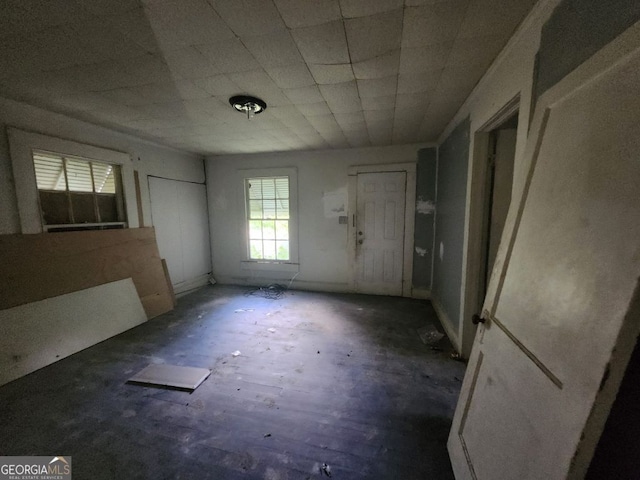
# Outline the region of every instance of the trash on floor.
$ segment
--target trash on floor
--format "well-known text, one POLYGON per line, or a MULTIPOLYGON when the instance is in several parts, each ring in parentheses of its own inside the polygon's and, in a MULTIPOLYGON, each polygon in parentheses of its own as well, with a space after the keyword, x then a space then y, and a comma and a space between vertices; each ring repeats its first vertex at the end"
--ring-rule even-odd
POLYGON ((238 350, 235 351, 230 354, 234 357, 238 357, 237 356, 241 355, 241 352, 238 350))
POLYGON ((265 435, 264 433, 264 438, 267 438, 272 436, 272 434, 270 433, 266 433, 265 435))
POLYGON ((263 298, 275 300, 279 299, 283 296, 287 289, 287 287, 279 284, 271 284, 265 287, 259 287, 246 293, 245 295, 250 296, 250 295, 263 297, 263 298))
POLYGON ((329 477, 331 477, 332 476, 331 471, 331 467, 327 464, 325 463, 324 462, 320 468, 321 473, 323 473, 329 477))
POLYGON ((240 308, 242 309, 237 309, 233 312, 236 313, 248 312, 252 312, 255 310, 253 309, 244 309, 240 308))
POLYGON ((167 387, 171 387, 189 390, 195 390, 211 373, 210 369, 203 368, 179 366, 164 364, 151 364, 146 367, 135 375, 127 380, 127 383, 142 384, 153 386, 167 387))
POLYGON ((424 344, 432 346, 436 344, 444 337, 444 333, 439 332, 433 325, 429 325, 417 329, 418 334, 424 344))
POLYGON ((271 333, 275 333, 276 331, 276 329, 274 328, 270 328, 267 330, 271 333))

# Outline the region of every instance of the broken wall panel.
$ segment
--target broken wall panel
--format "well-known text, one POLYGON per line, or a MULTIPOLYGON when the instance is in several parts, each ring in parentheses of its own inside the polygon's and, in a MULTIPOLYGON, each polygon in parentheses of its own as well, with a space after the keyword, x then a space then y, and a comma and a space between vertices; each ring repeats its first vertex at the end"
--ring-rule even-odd
POLYGON ((132 229, 97 231, 85 231, 23 235, 4 235, 0 237, 0 310, 66 294, 126 278, 131 278, 149 319, 171 310, 173 303, 158 250, 153 227, 132 229))
POLYGON ((21 305, 0 311, 0 385, 7 383, 138 325, 146 321, 146 315, 131 279, 127 278, 71 293, 21 305))

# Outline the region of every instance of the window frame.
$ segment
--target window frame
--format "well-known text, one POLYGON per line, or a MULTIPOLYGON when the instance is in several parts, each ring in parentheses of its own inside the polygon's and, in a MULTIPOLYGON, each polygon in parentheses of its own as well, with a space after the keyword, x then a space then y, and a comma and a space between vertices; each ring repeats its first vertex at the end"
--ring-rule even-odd
MULTIPOLYGON (((16 192, 21 233, 26 234, 42 233, 47 231, 51 226, 44 225, 41 216, 39 193, 37 186, 33 156, 33 150, 46 151, 64 156, 77 157, 120 166, 122 187, 122 201, 124 205, 125 220, 124 228, 137 228, 139 223, 136 199, 133 166, 129 154, 68 140, 37 133, 28 132, 12 127, 7 128, 12 166, 16 192)), ((69 228, 87 226, 83 224, 69 224, 63 226, 69 228)))
POLYGON ((238 170, 238 179, 241 195, 241 211, 243 216, 241 224, 242 236, 244 240, 243 256, 241 262, 241 268, 251 270, 267 270, 291 272, 297 272, 299 264, 298 227, 298 198, 297 169, 293 167, 250 169, 238 170), (262 178, 276 178, 278 177, 288 177, 289 181, 289 250, 290 256, 289 260, 265 259, 251 259, 250 254, 249 229, 249 221, 250 217, 247 186, 249 179, 262 178))
MULTIPOLYGON (((62 172, 65 186, 64 190, 56 188, 50 189, 37 187, 39 196, 39 202, 44 231, 59 231, 85 229, 124 228, 126 224, 123 195, 121 165, 93 159, 37 149, 32 149, 32 159, 35 170, 36 155, 43 156, 58 157, 62 163, 62 172), (70 217, 74 219, 73 195, 78 194, 92 198, 93 207, 97 221, 91 222, 45 223, 45 213, 42 203, 42 192, 66 194, 70 217), (72 189, 70 185, 68 161, 85 163, 89 166, 91 187, 93 191, 72 189), (114 169, 113 179, 115 193, 95 191, 94 173, 95 165, 104 165, 114 169), (117 215, 120 219, 113 221, 100 221, 99 197, 113 196, 116 203, 117 215)), ((39 178, 36 171, 36 183, 39 178)))
MULTIPOLYGON (((266 177, 253 177, 245 179, 245 190, 246 214, 249 249, 247 256, 250 261, 260 261, 267 260, 285 262, 290 262, 291 258, 290 211, 290 180, 288 176, 270 176, 266 177), (252 229, 250 224, 255 221, 262 222, 273 222, 274 226, 274 235, 273 242, 275 242, 274 249, 276 258, 254 258, 251 254, 251 243, 259 239, 251 236, 252 229), (260 181, 269 180, 274 181, 274 198, 265 198, 263 189, 261 190, 262 194, 260 198, 262 214, 261 218, 254 218, 251 207, 251 202, 259 200, 251 196, 252 182, 260 181), (288 258, 284 259, 277 258, 278 254, 277 242, 284 242, 285 238, 278 238, 278 228, 276 223, 286 221, 287 229, 287 238, 286 238, 288 258), (274 218, 266 218, 264 215, 264 201, 273 200, 274 218), (279 198, 276 181, 286 179, 287 186, 286 193, 286 198, 279 198), (279 217, 278 200, 286 200, 287 204, 286 212, 287 216, 286 218, 279 217)), ((263 223, 260 240, 263 248, 265 240, 270 241, 272 240, 264 237, 264 225, 263 223)))

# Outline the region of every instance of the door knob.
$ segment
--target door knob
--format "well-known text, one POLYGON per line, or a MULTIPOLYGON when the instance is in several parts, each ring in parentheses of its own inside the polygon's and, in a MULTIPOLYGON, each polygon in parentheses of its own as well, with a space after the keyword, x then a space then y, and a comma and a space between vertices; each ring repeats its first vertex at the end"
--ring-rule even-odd
POLYGON ((363 233, 364 232, 360 231, 359 230, 358 235, 363 235, 363 233))
POLYGON ((359 244, 363 244, 363 239, 361 239, 359 240, 358 241, 359 244))
POLYGON ((484 324, 485 323, 485 319, 480 316, 481 315, 475 314, 472 317, 472 322, 474 325, 478 325, 480 323, 484 324))

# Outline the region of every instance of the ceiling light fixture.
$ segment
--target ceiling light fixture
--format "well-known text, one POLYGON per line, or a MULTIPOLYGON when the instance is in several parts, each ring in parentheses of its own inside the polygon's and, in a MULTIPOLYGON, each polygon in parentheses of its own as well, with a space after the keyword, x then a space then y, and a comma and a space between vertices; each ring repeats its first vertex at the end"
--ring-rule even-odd
POLYGON ((246 112, 247 118, 250 119, 256 115, 263 112, 267 107, 266 103, 262 100, 258 98, 250 96, 244 95, 234 96, 229 99, 229 103, 239 112, 246 112))

